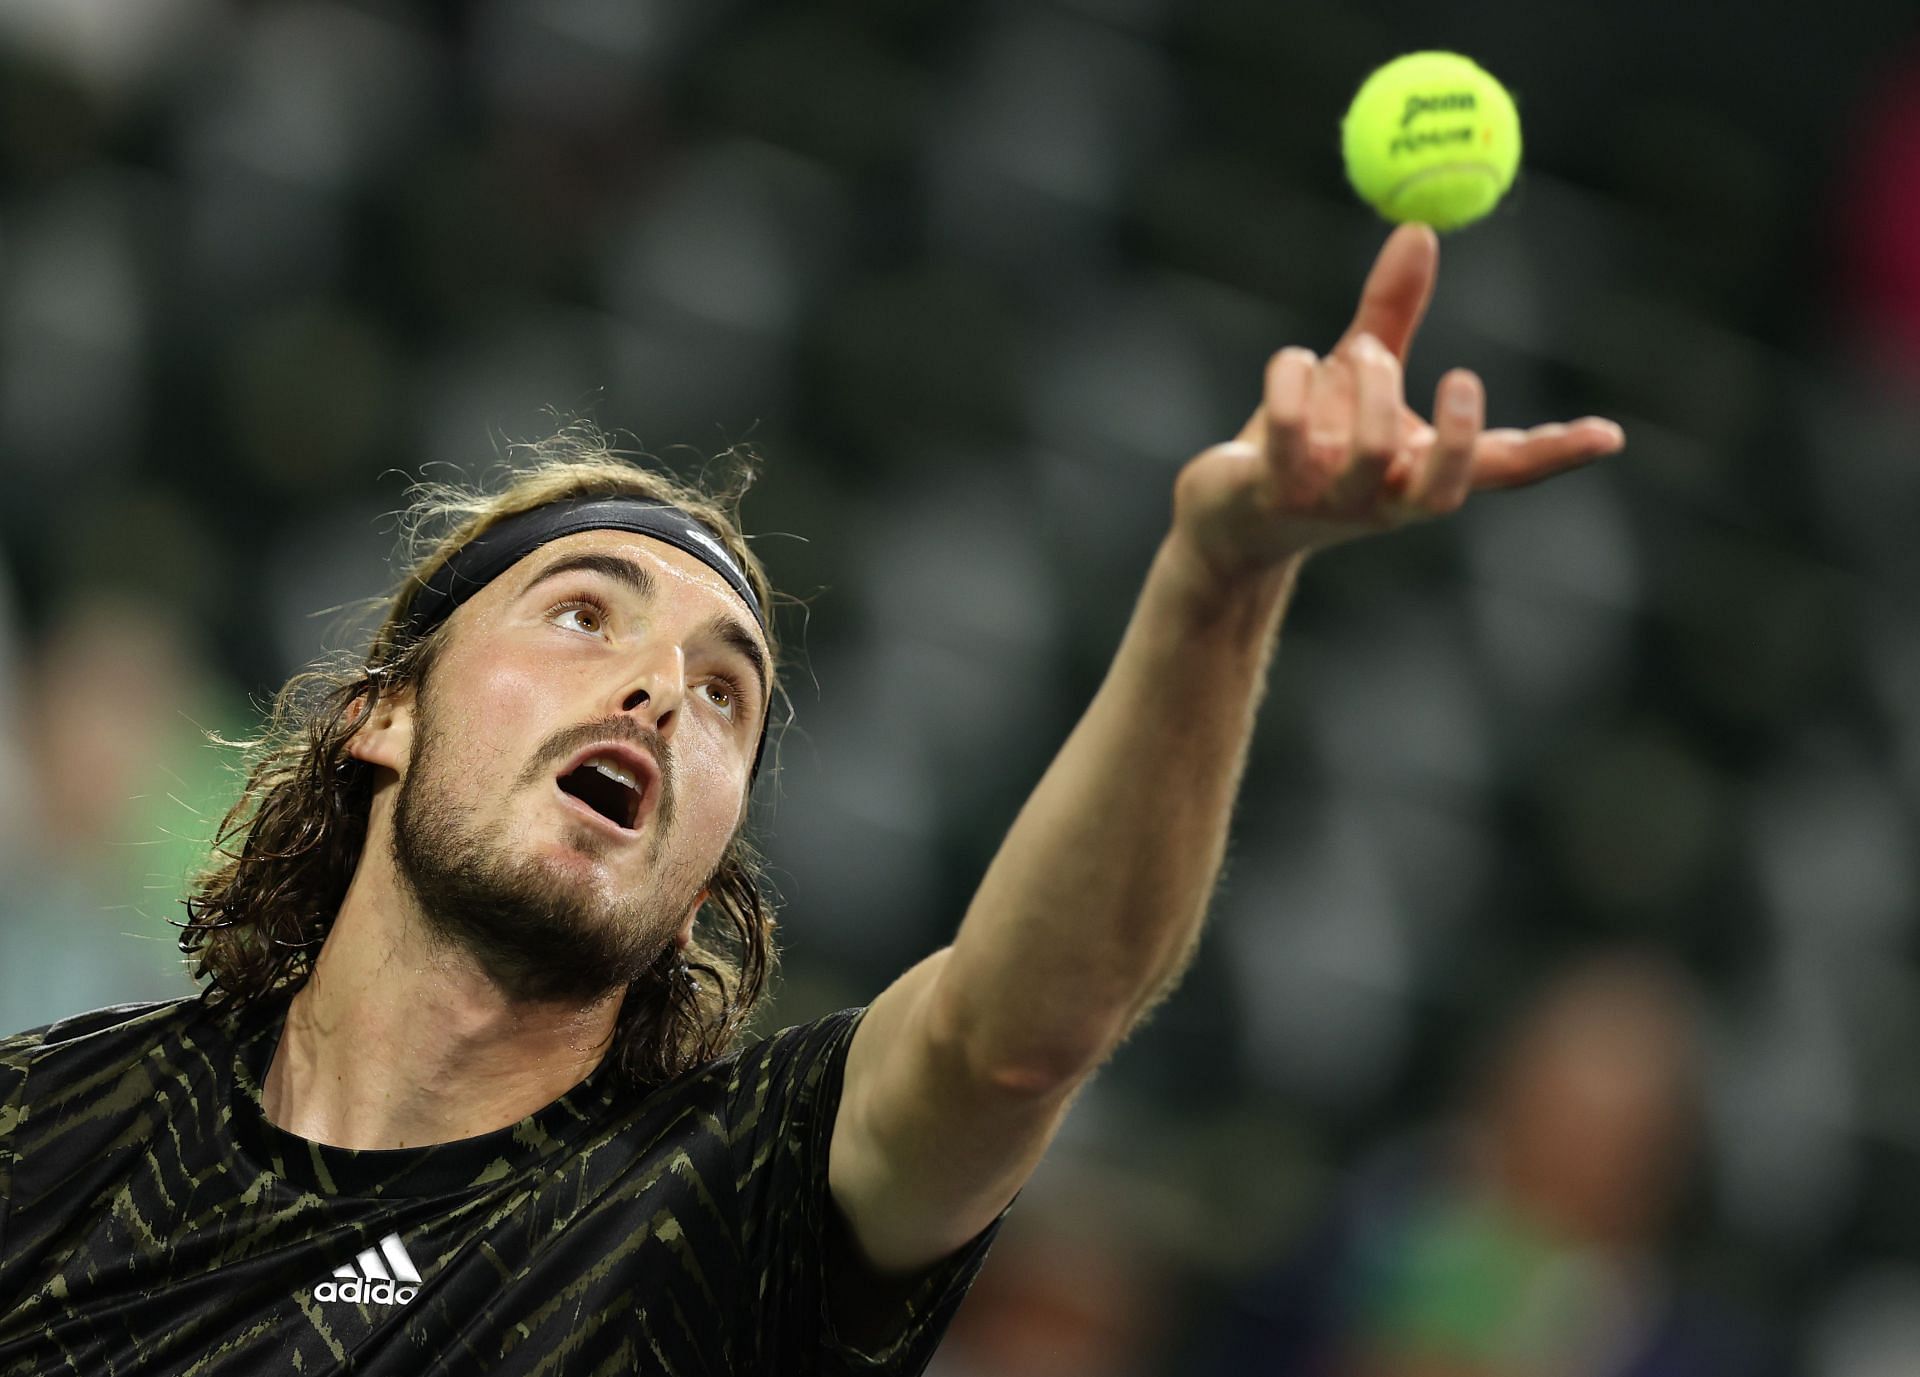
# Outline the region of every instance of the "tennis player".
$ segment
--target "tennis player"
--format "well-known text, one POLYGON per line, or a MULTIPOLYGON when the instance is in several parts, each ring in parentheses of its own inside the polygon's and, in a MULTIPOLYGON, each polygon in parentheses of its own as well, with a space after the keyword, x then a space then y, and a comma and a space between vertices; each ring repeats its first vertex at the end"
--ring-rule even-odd
POLYGON ((446 529, 405 575, 363 662, 289 684, 189 908, 182 942, 204 987, 197 998, 89 1012, 0 1042, 0 1374, 918 1374, 1079 1089, 1179 977, 1199 936, 1278 628, 1303 561, 1316 548, 1453 511, 1474 491, 1534 482, 1621 447, 1620 428, 1599 418, 1523 431, 1483 429, 1483 386, 1461 369, 1441 379, 1431 423, 1403 403, 1401 365, 1436 280, 1432 232, 1403 227, 1383 247, 1347 335, 1327 357, 1286 348, 1267 364, 1263 402, 1240 434, 1189 461, 1174 482, 1172 516, 1107 679, 1017 819, 949 944, 903 974, 869 1004, 740 1045, 774 962, 772 914, 742 827, 778 689, 767 580, 724 501, 680 486, 566 433, 491 495, 440 493, 420 509, 446 529))

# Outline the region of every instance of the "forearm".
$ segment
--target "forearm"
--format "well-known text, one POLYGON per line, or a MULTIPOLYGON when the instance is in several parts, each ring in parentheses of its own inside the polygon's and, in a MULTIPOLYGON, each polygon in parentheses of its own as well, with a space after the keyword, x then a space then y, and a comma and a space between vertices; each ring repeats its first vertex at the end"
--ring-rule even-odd
POLYGON ((1299 562, 1289 560, 1257 579, 1222 585, 1170 537, 1159 551, 1106 681, 1015 821, 965 916, 942 972, 937 999, 943 1025, 972 1065, 995 1077, 1044 1090, 1096 1066, 1183 968, 1198 937, 1225 851, 1229 823, 1277 634, 1299 562))

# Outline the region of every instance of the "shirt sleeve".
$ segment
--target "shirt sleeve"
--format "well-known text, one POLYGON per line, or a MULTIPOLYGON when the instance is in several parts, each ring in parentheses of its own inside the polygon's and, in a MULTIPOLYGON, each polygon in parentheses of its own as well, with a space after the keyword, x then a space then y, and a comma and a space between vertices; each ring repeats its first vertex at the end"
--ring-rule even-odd
POLYGON ((829 1311, 828 1268, 846 1264, 844 1250, 830 1246, 835 1209, 829 1192, 828 1159, 848 1048, 865 1009, 856 1009, 782 1031, 743 1052, 729 1087, 730 1139, 739 1194, 741 1240, 747 1283, 742 1300, 743 1371, 833 1377, 913 1377, 923 1371, 985 1259, 1005 1213, 962 1248, 927 1271, 901 1300, 889 1340, 870 1349, 840 1338, 829 1311))
POLYGON ((5 1258, 14 1187, 16 1141, 25 1108, 25 1089, 30 1058, 41 1042, 41 1029, 0 1039, 0 1262, 5 1258))

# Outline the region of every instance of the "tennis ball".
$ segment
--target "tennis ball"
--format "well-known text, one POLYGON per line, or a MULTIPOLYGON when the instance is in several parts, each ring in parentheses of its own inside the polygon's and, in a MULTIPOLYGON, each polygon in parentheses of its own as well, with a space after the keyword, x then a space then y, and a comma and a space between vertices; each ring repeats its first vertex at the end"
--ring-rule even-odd
POLYGON ((1342 148, 1348 177, 1358 194, 1391 221, 1422 221, 1442 231, 1462 227, 1490 212, 1513 182, 1521 156, 1520 122, 1511 96, 1495 78, 1462 54, 1426 50, 1402 56, 1377 69, 1361 85, 1342 122, 1342 148))

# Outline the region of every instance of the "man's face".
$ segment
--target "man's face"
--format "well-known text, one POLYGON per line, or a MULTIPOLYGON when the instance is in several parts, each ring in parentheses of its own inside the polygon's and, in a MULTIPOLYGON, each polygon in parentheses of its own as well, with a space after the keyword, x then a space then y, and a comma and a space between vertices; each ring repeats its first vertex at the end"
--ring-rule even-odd
POLYGON ((533 1000, 588 1000, 628 984, 686 935, 702 892, 738 825, 766 712, 765 642, 744 605, 720 576, 692 556, 642 535, 597 530, 554 541, 521 560, 454 613, 444 649, 419 693, 356 737, 354 755, 394 768, 400 779, 389 838, 396 869, 437 935, 470 952, 511 997, 533 1000))

